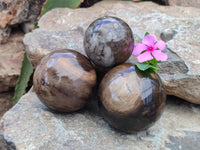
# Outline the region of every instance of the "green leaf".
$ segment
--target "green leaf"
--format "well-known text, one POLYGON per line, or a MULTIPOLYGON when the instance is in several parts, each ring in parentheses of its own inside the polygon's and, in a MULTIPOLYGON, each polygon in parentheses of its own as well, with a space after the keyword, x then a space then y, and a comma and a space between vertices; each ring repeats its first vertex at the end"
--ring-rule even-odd
POLYGON ((157 66, 158 62, 154 57, 152 54, 153 59, 149 61, 149 64, 153 66, 157 66))
POLYGON ((65 7, 71 8, 73 9, 78 7, 83 1, 84 0, 47 0, 47 1, 44 6, 42 13, 43 14, 44 14, 49 11, 55 8, 67 8, 65 7))
POLYGON ((149 34, 149 32, 147 32, 146 31, 145 36, 149 34))
POLYGON ((34 25, 34 29, 35 29, 39 28, 38 24, 38 20, 37 20, 34 25))
POLYGON ((160 70, 160 68, 154 66, 146 63, 143 63, 135 62, 135 64, 139 70, 144 71, 149 70, 147 69, 152 69, 156 71, 156 70, 160 70))
POLYGON ((152 65, 150 65, 150 68, 157 70, 159 70, 161 69, 152 65))
POLYGON ((26 55, 26 54, 25 52, 24 57, 22 64, 20 75, 18 79, 17 86, 16 84, 14 96, 13 101, 14 99, 14 104, 18 103, 17 102, 26 91, 26 86, 27 88, 28 83, 33 72, 33 68, 28 59, 26 55))
POLYGON ((143 63, 135 62, 135 64, 138 68, 139 70, 144 71, 150 68, 150 65, 145 63, 143 63))

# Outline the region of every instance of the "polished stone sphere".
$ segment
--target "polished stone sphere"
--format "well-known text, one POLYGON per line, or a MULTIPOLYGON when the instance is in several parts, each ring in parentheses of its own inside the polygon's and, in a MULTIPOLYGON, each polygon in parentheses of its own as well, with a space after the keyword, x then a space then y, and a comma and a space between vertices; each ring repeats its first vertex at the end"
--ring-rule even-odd
POLYGON ((93 88, 96 83, 96 73, 92 66, 90 62, 86 57, 79 53, 75 51, 71 50, 57 50, 44 57, 41 62, 37 67, 35 71, 33 80, 35 92, 41 101, 43 103, 49 108, 56 111, 61 112, 70 112, 78 110, 84 107, 88 101, 92 93, 93 88))
POLYGON ((141 72, 130 63, 126 63, 118 66, 109 71, 105 76, 102 81, 99 88, 100 111, 104 119, 113 127, 119 130, 129 133, 133 133, 142 130, 146 129, 154 123, 159 117, 162 111, 166 101, 166 95, 163 89, 159 76, 156 74, 147 73, 141 72))
POLYGON ((92 23, 90 24, 85 33, 84 40, 84 47, 87 55, 92 62, 96 68, 100 70, 109 69, 126 61, 130 56, 132 52, 134 44, 134 41, 131 29, 130 28, 127 23, 120 19, 119 18, 107 16, 108 17, 103 17, 96 20, 92 23))

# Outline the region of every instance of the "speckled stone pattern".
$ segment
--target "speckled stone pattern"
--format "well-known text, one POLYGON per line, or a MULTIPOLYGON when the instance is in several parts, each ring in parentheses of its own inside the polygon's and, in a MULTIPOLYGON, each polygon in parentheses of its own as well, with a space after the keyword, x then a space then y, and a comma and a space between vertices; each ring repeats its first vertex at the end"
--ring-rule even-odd
POLYGON ((48 107, 53 110, 61 112, 68 112, 75 111, 83 107, 87 102, 92 92, 92 89, 96 82, 96 73, 88 59, 84 56, 77 52, 72 50, 57 50, 43 58, 40 64, 36 69, 34 75, 34 85, 35 91, 41 101, 48 107))
POLYGON ((90 25, 87 29, 85 33, 84 42, 84 46, 86 53, 90 59, 94 64, 96 68, 110 68, 114 66, 122 63, 126 61, 130 56, 133 49, 134 43, 132 32, 130 28, 127 23, 120 19, 119 18, 107 16, 108 17, 103 17, 96 20, 92 23, 90 25))
POLYGON ((138 70, 130 63, 126 63, 118 66, 109 71, 105 76, 102 81, 100 85, 99 93, 100 101, 100 109, 102 114, 104 118, 109 124, 115 128, 125 132, 131 133, 136 131, 143 130, 147 128, 158 119, 165 104, 166 99, 166 95, 163 90, 161 82, 158 76, 153 74, 144 74, 138 70))

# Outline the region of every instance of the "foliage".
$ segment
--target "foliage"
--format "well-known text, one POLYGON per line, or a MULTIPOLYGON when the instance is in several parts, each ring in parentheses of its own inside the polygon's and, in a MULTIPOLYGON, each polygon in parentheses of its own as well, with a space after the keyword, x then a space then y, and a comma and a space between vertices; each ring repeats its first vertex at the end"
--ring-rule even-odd
POLYGON ((137 56, 138 62, 135 62, 135 66, 141 71, 149 71, 155 73, 156 73, 157 70, 159 70, 161 69, 157 67, 157 64, 161 62, 162 61, 166 61, 168 57, 167 54, 168 53, 162 53, 161 50, 164 50, 166 46, 165 45, 164 41, 160 40, 158 42, 154 34, 149 34, 151 33, 146 32, 142 42, 144 43, 137 43, 135 47, 132 54, 136 56, 137 56))
POLYGON ((15 88, 14 101, 14 103, 15 105, 20 98, 26 91, 27 86, 31 76, 33 72, 33 68, 28 59, 26 54, 25 52, 24 57, 22 64, 20 75, 18 79, 18 82, 15 88))
POLYGON ((44 14, 49 11, 55 8, 64 8, 66 7, 71 8, 73 9, 78 7, 83 1, 84 0, 47 0, 47 2, 46 2, 42 11, 42 14, 44 14))
POLYGON ((153 60, 146 62, 141 63, 137 62, 135 62, 135 64, 138 69, 142 71, 151 70, 151 72, 157 73, 155 72, 158 70, 160 70, 160 68, 156 67, 158 62, 155 58, 153 60))

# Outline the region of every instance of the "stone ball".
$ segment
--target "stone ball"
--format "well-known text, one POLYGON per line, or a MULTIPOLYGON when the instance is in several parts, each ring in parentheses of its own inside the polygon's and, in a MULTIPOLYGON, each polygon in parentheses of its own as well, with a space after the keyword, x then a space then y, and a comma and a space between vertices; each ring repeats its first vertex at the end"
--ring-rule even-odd
POLYGON ((109 69, 126 61, 130 56, 133 50, 134 45, 134 41, 131 28, 130 29, 129 25, 122 20, 116 17, 107 16, 95 20, 94 22, 90 24, 85 33, 84 40, 84 48, 87 55, 94 65, 94 66, 100 70, 109 69))
POLYGON ((93 88, 96 83, 96 73, 91 63, 86 57, 79 53, 73 50, 56 50, 51 53, 43 58, 40 63, 37 67, 34 74, 33 81, 35 91, 41 102, 51 109, 58 112, 70 112, 78 110, 84 107, 88 101, 92 93, 93 88))
POLYGON ((99 88, 100 111, 104 119, 113 127, 118 130, 129 133, 132 133, 146 129, 152 125, 159 117, 162 111, 166 101, 166 95, 163 89, 162 84, 158 75, 154 74, 143 73, 139 71, 130 63, 126 63, 118 66, 109 71, 105 76, 102 81, 99 88))

